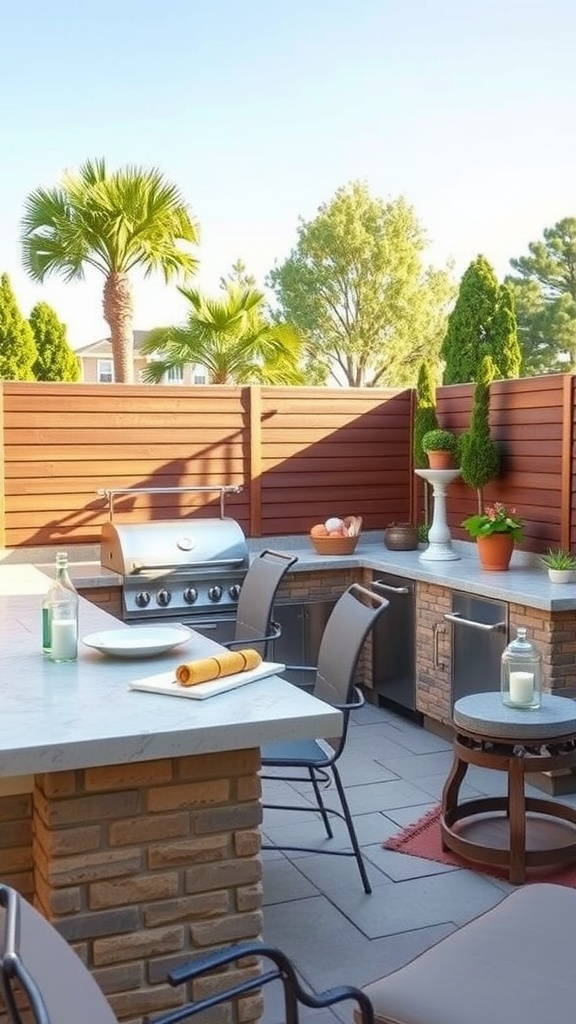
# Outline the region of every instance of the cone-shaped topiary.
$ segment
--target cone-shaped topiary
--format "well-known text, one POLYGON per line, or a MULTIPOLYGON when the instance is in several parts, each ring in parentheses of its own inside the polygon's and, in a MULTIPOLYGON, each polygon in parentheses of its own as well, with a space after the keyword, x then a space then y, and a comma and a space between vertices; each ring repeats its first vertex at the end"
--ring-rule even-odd
POLYGON ((459 459, 462 479, 467 485, 476 489, 478 498, 478 512, 482 512, 482 488, 491 480, 497 476, 500 468, 500 452, 498 444, 491 438, 489 419, 490 386, 495 374, 495 366, 490 356, 485 356, 480 363, 478 378, 475 386, 474 397, 469 431, 459 436, 459 459))
POLYGON ((415 468, 425 468, 428 464, 426 454, 422 446, 422 439, 425 434, 437 428, 438 424, 436 413, 435 384, 435 376, 431 364, 423 360, 419 369, 416 393, 416 409, 414 418, 413 439, 413 460, 415 468))

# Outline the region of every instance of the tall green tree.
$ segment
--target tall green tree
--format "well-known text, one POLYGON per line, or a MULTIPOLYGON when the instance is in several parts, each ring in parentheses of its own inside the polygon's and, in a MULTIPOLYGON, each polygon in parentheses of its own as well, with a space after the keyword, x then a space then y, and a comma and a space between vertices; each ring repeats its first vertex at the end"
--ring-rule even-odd
POLYGON ((325 382, 331 377, 338 384, 353 386, 400 386, 414 383, 422 359, 438 355, 452 289, 447 273, 423 266, 426 238, 412 208, 402 198, 387 202, 372 197, 363 183, 354 182, 338 190, 332 200, 320 207, 312 222, 300 221, 297 244, 283 264, 270 272, 267 282, 276 294, 280 317, 298 326, 305 340, 307 376, 312 383, 325 382))
POLYGON ((570 370, 570 364, 567 360, 567 353, 576 352, 576 304, 567 292, 552 300, 546 299, 540 283, 534 279, 514 279, 509 276, 506 280, 513 293, 518 326, 521 354, 521 375, 525 377, 553 373, 566 372, 570 370))
POLYGON ((519 376, 521 360, 512 293, 507 287, 500 285, 490 264, 483 255, 479 255, 469 266, 462 277, 456 302, 448 320, 448 324, 441 351, 445 364, 443 379, 444 384, 464 383, 477 380, 480 365, 484 357, 488 355, 493 359, 496 376, 501 379, 519 376))
POLYGON ((76 381, 80 379, 80 366, 78 358, 67 342, 66 327, 59 319, 52 307, 46 303, 40 302, 34 306, 28 319, 33 332, 37 350, 37 357, 33 368, 36 381, 76 381))
POLYGON ((501 379, 514 379, 520 375, 521 361, 521 354, 514 303, 514 297, 511 289, 506 284, 499 287, 497 304, 490 327, 490 350, 489 354, 493 362, 495 375, 501 379))
POLYGON ((20 310, 8 275, 4 273, 0 278, 0 380, 12 380, 29 381, 35 379, 34 368, 37 352, 32 329, 20 310))
POLYGON ((543 239, 529 244, 528 254, 509 261, 516 274, 507 277, 506 281, 514 291, 517 309, 519 331, 523 349, 523 374, 566 371, 574 372, 576 368, 576 218, 565 218, 543 232, 543 239))
POLYGON ((500 448, 491 436, 489 417, 490 395, 490 386, 496 375, 496 367, 490 355, 484 355, 478 369, 478 377, 475 385, 469 430, 459 436, 459 457, 462 481, 477 491, 478 512, 482 513, 483 501, 482 492, 485 485, 497 476, 500 468, 500 448))
POLYGON ((413 442, 413 460, 415 468, 423 468, 428 466, 428 458, 422 446, 422 439, 424 434, 438 427, 436 408, 436 380, 433 368, 429 361, 423 361, 419 369, 416 390, 416 407, 414 419, 413 442))
POLYGON ((130 272, 138 270, 146 276, 160 271, 167 282, 179 275, 190 275, 196 270, 197 262, 180 244, 196 245, 199 239, 197 227, 179 190, 162 176, 159 170, 128 166, 109 173, 103 158, 84 163, 78 172, 67 172, 59 185, 51 189, 39 188, 27 197, 22 225, 22 250, 24 267, 33 279, 42 282, 50 274, 60 275, 67 281, 83 279, 86 267, 95 268, 104 275, 103 312, 110 329, 115 381, 130 383, 133 379, 133 289, 130 272))
POLYGON ((180 293, 190 302, 190 312, 185 325, 152 330, 141 348, 142 352, 155 355, 155 359, 146 368, 143 374, 145 381, 158 384, 169 370, 191 364, 200 364, 207 369, 210 384, 264 383, 273 384, 304 384, 305 380, 299 366, 301 347, 300 335, 292 325, 269 323, 265 317, 265 297, 260 291, 230 283, 224 297, 206 298, 197 291, 179 288, 180 293))

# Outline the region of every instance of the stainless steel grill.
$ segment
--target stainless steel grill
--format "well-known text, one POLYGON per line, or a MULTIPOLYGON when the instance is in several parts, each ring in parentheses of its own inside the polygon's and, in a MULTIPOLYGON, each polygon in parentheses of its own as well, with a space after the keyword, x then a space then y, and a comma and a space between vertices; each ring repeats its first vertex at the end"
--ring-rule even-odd
POLYGON ((110 521, 101 528, 101 565, 122 575, 123 582, 123 618, 130 622, 183 622, 220 640, 231 639, 238 597, 249 562, 247 541, 239 523, 223 515, 223 494, 240 487, 217 487, 219 488, 131 489, 100 492, 110 499, 110 521), (221 518, 189 518, 141 523, 119 524, 114 522, 114 496, 118 494, 184 492, 183 491, 216 490, 221 494, 221 518))

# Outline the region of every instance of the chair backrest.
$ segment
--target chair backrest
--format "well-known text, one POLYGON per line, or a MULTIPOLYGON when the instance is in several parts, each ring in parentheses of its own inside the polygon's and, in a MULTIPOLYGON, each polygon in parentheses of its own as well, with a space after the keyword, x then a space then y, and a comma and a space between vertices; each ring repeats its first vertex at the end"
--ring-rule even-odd
MULTIPOLYGON (((363 645, 374 624, 389 606, 388 600, 355 582, 340 597, 333 608, 323 633, 318 655, 315 682, 313 692, 315 696, 333 705, 340 705, 350 702, 353 697, 356 672, 363 645)), ((341 746, 346 737, 347 716, 346 714, 341 746)))
POLYGON ((285 574, 298 559, 296 555, 265 549, 251 563, 243 582, 238 602, 234 641, 245 641, 264 653, 266 645, 254 643, 257 639, 270 635, 274 601, 281 581, 285 574))
POLYGON ((50 923, 13 889, 5 885, 0 885, 0 986, 10 1021, 14 1024, 22 1024, 18 1006, 22 1004, 20 992, 24 991, 25 1001, 31 1008, 37 1024, 78 1024, 81 1020, 95 1024, 117 1024, 117 1020, 102 992, 81 960, 50 923))

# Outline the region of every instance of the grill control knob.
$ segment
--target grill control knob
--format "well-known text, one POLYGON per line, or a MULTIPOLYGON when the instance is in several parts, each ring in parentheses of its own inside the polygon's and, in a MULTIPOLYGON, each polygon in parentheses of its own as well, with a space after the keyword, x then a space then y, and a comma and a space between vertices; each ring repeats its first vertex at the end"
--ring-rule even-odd
POLYGON ((157 592, 156 599, 159 606, 165 607, 170 604, 171 599, 171 595, 169 591, 163 589, 157 592))
POLYGON ((222 594, 222 586, 216 585, 209 588, 208 593, 208 598, 213 602, 217 602, 221 600, 222 594))
POLYGON ((229 595, 233 600, 237 601, 239 597, 241 590, 241 584, 233 584, 229 589, 229 595))
POLYGON ((136 593, 135 598, 135 602, 138 608, 145 608, 150 602, 150 594, 144 591, 136 593))
POLYGON ((198 592, 196 588, 192 587, 187 587, 183 593, 184 600, 189 604, 195 603, 198 597, 198 592))

